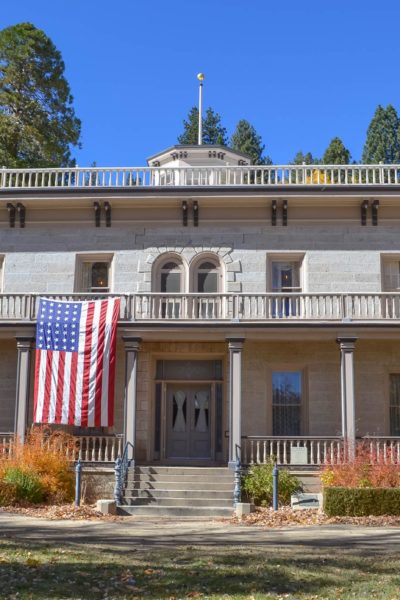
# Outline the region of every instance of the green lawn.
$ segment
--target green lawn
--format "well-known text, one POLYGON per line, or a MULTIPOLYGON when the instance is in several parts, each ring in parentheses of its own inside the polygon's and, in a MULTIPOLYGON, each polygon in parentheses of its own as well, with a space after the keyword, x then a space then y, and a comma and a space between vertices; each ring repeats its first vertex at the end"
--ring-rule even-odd
POLYGON ((13 541, 2 538, 0 542, 0 598, 31 599, 39 600, 65 598, 83 599, 180 598, 269 599, 284 598, 288 600, 303 599, 369 599, 400 600, 400 554, 360 554, 354 549, 343 551, 324 549, 311 550, 304 547, 283 550, 235 547, 185 547, 177 549, 145 547, 139 550, 106 550, 90 545, 74 545, 59 549, 50 546, 13 541))

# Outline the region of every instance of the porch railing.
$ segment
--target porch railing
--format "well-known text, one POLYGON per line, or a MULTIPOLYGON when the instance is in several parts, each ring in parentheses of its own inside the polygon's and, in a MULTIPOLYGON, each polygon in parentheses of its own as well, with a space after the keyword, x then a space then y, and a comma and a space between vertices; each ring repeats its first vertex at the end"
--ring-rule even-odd
POLYGON ((67 456, 71 461, 75 461, 79 459, 83 462, 100 463, 114 463, 117 457, 122 455, 123 447, 123 434, 105 435, 100 436, 90 435, 74 436, 74 446, 68 452, 67 456))
POLYGON ((237 166, 161 167, 120 167, 21 169, 0 169, 0 190, 21 189, 40 189, 125 188, 129 189, 167 187, 216 187, 305 186, 373 186, 382 185, 389 186, 400 185, 400 165, 377 164, 373 165, 301 165, 237 166))
POLYGON ((15 434, 12 432, 0 432, 0 457, 9 456, 12 452, 13 444, 14 446, 15 434))
POLYGON ((326 294, 300 293, 281 294, 275 293, 248 294, 244 293, 198 294, 194 293, 182 294, 149 293, 127 294, 0 294, 0 321, 35 321, 37 314, 39 296, 45 296, 50 300, 71 302, 116 296, 121 299, 120 320, 125 322, 140 321, 213 321, 217 320, 234 321, 269 321, 273 322, 286 321, 395 321, 400 320, 400 293, 351 293, 326 294))
POLYGON ((284 437, 276 436, 242 436, 241 460, 243 465, 264 464, 272 460, 279 465, 314 466, 318 466, 330 463, 337 464, 341 462, 341 458, 343 454, 343 440, 341 437, 297 436, 288 436, 284 437))
POLYGON ((365 436, 363 440, 368 450, 371 461, 375 464, 396 464, 400 465, 400 437, 365 436))

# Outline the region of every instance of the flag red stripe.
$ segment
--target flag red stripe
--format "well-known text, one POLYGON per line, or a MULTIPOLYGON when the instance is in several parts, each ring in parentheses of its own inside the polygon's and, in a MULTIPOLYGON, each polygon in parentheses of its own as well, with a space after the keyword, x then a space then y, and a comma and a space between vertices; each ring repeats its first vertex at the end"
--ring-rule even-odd
POLYGON ((85 336, 84 361, 83 374, 82 399, 81 410, 81 426, 86 427, 88 426, 88 406, 89 396, 90 374, 92 343, 94 309, 95 307, 94 302, 89 302, 88 305, 87 318, 85 328, 86 335, 85 336))
POLYGON ((58 375, 57 381, 56 398, 55 417, 54 421, 56 424, 60 424, 62 419, 63 389, 64 391, 64 379, 65 357, 65 352, 59 352, 58 375))
POLYGON ((106 320, 108 300, 102 301, 99 320, 98 332, 97 353, 96 376, 95 403, 95 427, 101 427, 101 409, 102 389, 103 367, 105 336, 106 320))
POLYGON ((51 390, 52 372, 53 350, 47 350, 46 357, 46 370, 44 390, 43 414, 41 422, 45 423, 49 423, 49 416, 50 400, 51 390))
POLYGON ((117 323, 120 310, 120 299, 116 300, 115 299, 112 321, 110 348, 109 374, 108 389, 108 426, 111 427, 114 425, 114 395, 115 373, 116 344, 117 323))
POLYGON ((75 417, 76 395, 76 385, 77 369, 78 355, 77 351, 72 353, 71 363, 70 388, 69 402, 68 425, 75 425, 75 417))
POLYGON ((41 356, 41 352, 38 348, 35 351, 35 368, 34 391, 34 422, 37 422, 38 420, 39 415, 37 415, 38 400, 39 380, 40 364, 41 356))

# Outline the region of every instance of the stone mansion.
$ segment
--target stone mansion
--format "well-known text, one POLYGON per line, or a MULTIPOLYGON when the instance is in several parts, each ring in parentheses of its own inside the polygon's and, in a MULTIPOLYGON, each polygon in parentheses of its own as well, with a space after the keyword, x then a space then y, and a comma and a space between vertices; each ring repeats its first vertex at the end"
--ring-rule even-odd
POLYGON ((338 448, 343 441, 367 437, 375 444, 400 444, 400 168, 392 165, 298 166, 251 166, 246 156, 223 146, 175 146, 150 157, 146 168, 0 169, 0 430, 4 439, 16 433, 22 440, 32 421, 33 387, 33 353, 38 298, 42 296, 65 300, 116 295, 122 297, 117 343, 115 428, 74 430, 73 435, 92 440, 92 458, 111 462, 127 440, 132 444, 137 465, 226 465, 240 458, 244 463, 262 461, 272 454, 282 463, 295 462, 295 448, 307 448, 299 462, 313 466, 323 461, 329 449, 338 448))

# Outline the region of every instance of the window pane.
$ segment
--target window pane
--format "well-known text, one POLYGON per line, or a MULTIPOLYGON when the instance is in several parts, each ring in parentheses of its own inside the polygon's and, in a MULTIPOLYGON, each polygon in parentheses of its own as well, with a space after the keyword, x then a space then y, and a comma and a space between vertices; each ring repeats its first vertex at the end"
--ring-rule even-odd
POLYGON ((294 288, 299 288, 300 283, 300 266, 298 262, 277 262, 272 262, 272 288, 274 292, 289 291, 294 288))
POLYGON ((400 374, 391 374, 390 377, 390 435, 395 436, 400 436, 400 374))
POLYGON ((108 288, 108 263, 104 262, 97 262, 92 264, 91 269, 91 288, 95 290, 104 289, 108 288))
POLYGON ((198 293, 216 293, 218 290, 218 277, 217 273, 213 272, 207 273, 198 273, 198 293))
POLYGON ((207 381, 218 380, 222 380, 222 361, 194 360, 166 360, 164 361, 157 361, 156 376, 157 379, 172 380, 203 380, 207 381))
POLYGON ((272 377, 273 426, 273 435, 283 436, 294 435, 300 435, 301 431, 301 372, 288 372, 273 372, 272 377))
POLYGON ((171 272, 169 273, 161 273, 161 292, 166 293, 180 293, 180 272, 171 272))
POLYGON ((214 264, 210 262, 204 262, 197 268, 200 270, 215 270, 216 268, 215 264, 214 264))
POLYGON ((279 405, 284 404, 288 405, 301 404, 301 372, 273 372, 272 376, 273 394, 273 404, 279 405))

